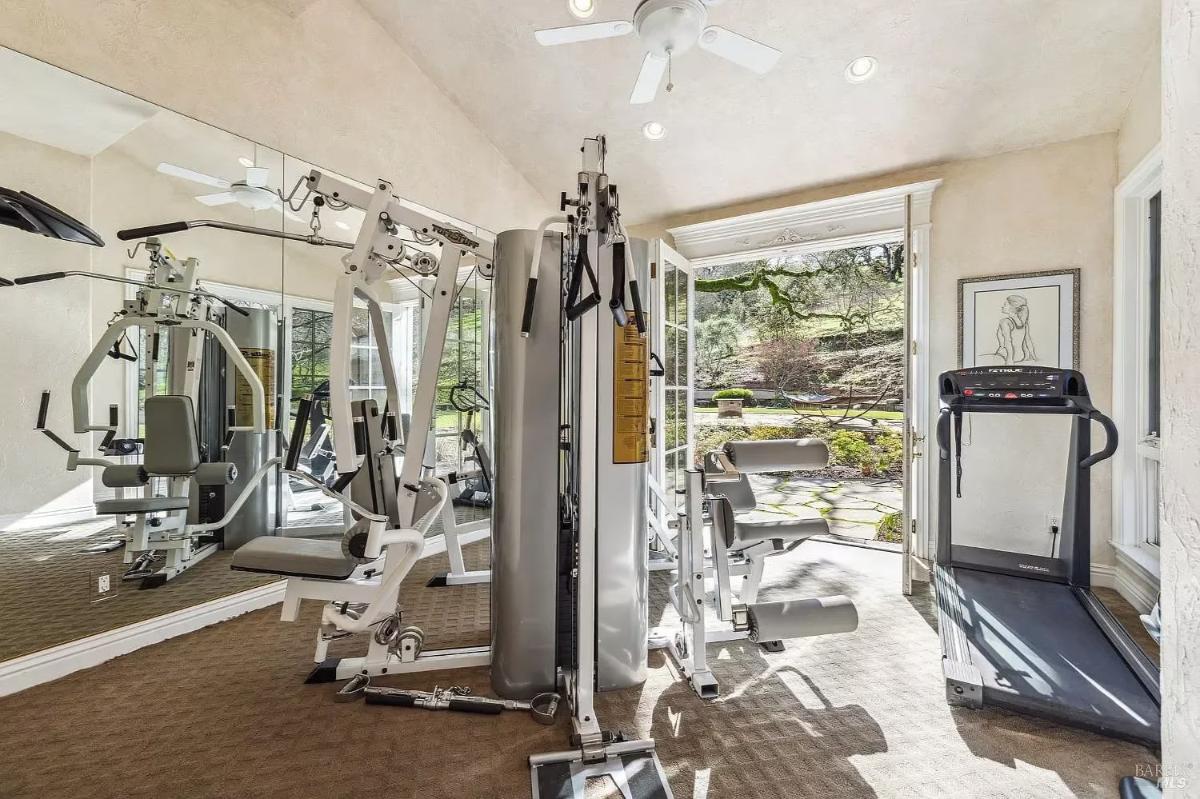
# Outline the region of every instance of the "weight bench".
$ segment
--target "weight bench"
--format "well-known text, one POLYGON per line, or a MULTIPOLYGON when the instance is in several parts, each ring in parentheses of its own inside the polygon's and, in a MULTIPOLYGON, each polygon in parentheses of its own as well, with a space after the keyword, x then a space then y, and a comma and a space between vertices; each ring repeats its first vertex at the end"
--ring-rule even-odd
POLYGON ((763 602, 757 601, 766 557, 793 550, 811 537, 829 533, 828 522, 821 517, 779 520, 738 520, 735 511, 749 511, 758 506, 747 476, 754 473, 820 469, 829 464, 829 447, 820 439, 794 439, 775 441, 741 441, 731 442, 705 458, 703 470, 687 470, 687 508, 680 518, 678 579, 670 594, 684 626, 667 650, 701 698, 716 698, 719 686, 707 663, 706 647, 710 643, 749 639, 769 652, 780 652, 786 639, 854 631, 858 624, 857 611, 849 598, 842 596, 763 602), (734 588, 734 577, 742 576, 741 586, 734 588), (711 566, 705 557, 711 551, 711 566))
POLYGON ((231 564, 233 570, 279 575, 287 578, 281 618, 285 621, 296 621, 301 600, 314 599, 333 602, 369 603, 377 599, 386 582, 394 582, 396 587, 411 567, 411 563, 390 580, 384 580, 382 574, 395 571, 388 562, 389 558, 403 559, 415 549, 414 563, 420 556, 425 536, 447 501, 448 489, 440 479, 432 478, 421 482, 415 513, 417 520, 397 551, 389 553, 389 523, 385 517, 377 515, 326 488, 324 493, 349 505, 361 518, 338 538, 321 539, 275 536, 259 537, 240 547, 234 554, 231 564))

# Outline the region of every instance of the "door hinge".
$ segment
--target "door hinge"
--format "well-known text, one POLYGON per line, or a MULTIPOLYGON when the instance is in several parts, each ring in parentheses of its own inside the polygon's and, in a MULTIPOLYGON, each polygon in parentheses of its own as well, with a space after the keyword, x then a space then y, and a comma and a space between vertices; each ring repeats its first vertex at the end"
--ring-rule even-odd
POLYGON ((913 340, 911 343, 911 355, 916 356, 918 351, 917 341, 913 340))

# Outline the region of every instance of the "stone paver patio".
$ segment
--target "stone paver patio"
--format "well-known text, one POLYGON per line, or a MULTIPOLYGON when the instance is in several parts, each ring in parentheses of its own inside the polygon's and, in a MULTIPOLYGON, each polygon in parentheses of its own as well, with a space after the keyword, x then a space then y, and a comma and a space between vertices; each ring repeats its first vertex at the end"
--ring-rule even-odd
MULTIPOLYGON (((791 475, 752 475, 750 479, 759 507, 746 518, 760 519, 823 516, 829 521, 832 535, 861 540, 874 540, 876 532, 876 524, 885 514, 901 510, 902 488, 900 480, 864 478, 859 479, 807 478, 791 475)), ((885 542, 875 542, 881 545, 899 547, 885 542)))

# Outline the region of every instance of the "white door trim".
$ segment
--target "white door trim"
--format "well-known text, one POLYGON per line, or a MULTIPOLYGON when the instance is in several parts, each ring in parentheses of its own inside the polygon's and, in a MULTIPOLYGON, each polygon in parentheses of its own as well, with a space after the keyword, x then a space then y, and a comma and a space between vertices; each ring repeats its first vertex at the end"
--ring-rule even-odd
POLYGON ((1146 278, 1149 263, 1148 218, 1150 198, 1162 191, 1163 157, 1161 145, 1152 149, 1116 188, 1114 194, 1113 417, 1121 434, 1122 444, 1112 461, 1112 534, 1110 540, 1117 554, 1116 588, 1135 606, 1144 605, 1147 594, 1156 593, 1159 570, 1157 554, 1151 546, 1141 544, 1142 482, 1139 478, 1140 459, 1145 457, 1148 446, 1143 440, 1146 389, 1141 358, 1148 345, 1146 278))

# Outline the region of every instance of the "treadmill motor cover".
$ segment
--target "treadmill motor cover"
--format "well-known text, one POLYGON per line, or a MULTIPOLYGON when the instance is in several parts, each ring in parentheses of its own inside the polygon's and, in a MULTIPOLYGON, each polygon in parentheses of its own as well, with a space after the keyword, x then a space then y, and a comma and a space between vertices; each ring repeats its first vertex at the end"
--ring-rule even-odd
POLYGON ((16 191, 0 186, 0 224, 52 238, 96 246, 104 246, 104 242, 98 234, 80 221, 33 195, 23 191, 16 191))

